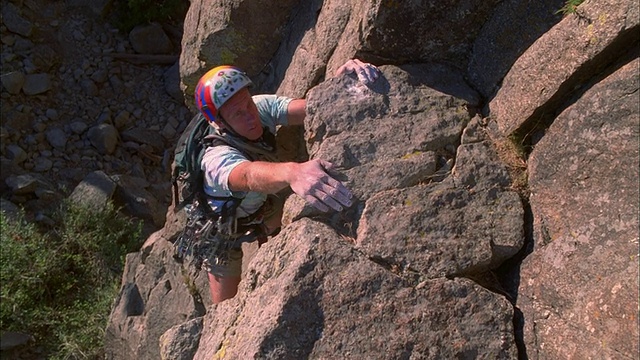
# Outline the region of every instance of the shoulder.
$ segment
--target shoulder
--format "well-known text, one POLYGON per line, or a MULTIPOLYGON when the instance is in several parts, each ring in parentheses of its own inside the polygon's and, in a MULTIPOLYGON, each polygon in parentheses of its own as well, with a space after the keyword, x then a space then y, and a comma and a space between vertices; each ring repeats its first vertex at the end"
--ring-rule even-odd
POLYGON ((263 124, 269 127, 272 132, 275 132, 275 125, 288 125, 287 117, 289 104, 293 99, 288 97, 276 95, 267 95, 263 94, 253 96, 253 100, 258 110, 263 124))

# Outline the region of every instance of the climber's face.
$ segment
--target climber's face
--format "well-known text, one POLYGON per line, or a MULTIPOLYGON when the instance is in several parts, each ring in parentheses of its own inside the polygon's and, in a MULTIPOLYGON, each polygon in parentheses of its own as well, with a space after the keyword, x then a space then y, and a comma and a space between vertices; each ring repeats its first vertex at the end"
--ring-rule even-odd
POLYGON ((219 113, 222 117, 233 130, 240 135, 245 137, 250 140, 257 140, 263 135, 263 129, 260 120, 258 110, 249 92, 246 88, 239 91, 235 94, 220 107, 219 113))

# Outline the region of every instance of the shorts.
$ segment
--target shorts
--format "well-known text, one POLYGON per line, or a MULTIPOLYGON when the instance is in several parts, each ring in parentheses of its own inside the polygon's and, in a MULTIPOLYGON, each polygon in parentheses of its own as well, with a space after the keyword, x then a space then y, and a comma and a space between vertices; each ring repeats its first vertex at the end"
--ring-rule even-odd
MULTIPOLYGON (((243 252, 241 247, 235 247, 230 249, 228 255, 228 260, 226 264, 210 265, 208 271, 213 275, 217 277, 241 277, 243 252)), ((282 217, 282 207, 284 202, 280 197, 269 194, 263 206, 260 211, 264 211, 262 215, 264 220, 270 219, 275 216, 282 217)), ((279 228, 275 230, 271 229, 271 235, 275 235, 279 230, 279 228)), ((266 240, 266 236, 260 236, 258 240, 260 244, 267 241, 260 241, 260 237, 264 237, 266 240)))
POLYGON ((242 264, 243 252, 241 248, 233 248, 229 250, 227 263, 223 265, 223 264, 210 265, 209 269, 208 269, 211 274, 217 277, 240 277, 241 275, 242 264))

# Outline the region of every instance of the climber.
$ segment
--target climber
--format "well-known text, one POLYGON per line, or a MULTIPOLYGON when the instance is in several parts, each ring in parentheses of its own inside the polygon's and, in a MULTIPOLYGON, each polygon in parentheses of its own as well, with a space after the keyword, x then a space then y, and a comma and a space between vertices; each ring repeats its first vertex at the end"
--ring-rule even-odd
MULTIPOLYGON (((214 210, 226 208, 236 214, 231 214, 233 221, 222 220, 235 226, 239 223, 259 223, 260 231, 254 232, 254 240, 266 241, 266 235, 275 235, 280 229, 283 201, 276 194, 285 189, 290 189, 320 211, 340 211, 352 204, 352 193, 340 182, 328 174, 334 166, 325 160, 316 159, 300 163, 287 162, 277 163, 274 154, 276 125, 303 125, 306 116, 304 99, 294 99, 273 95, 250 96, 249 88, 253 83, 244 72, 234 66, 219 66, 209 71, 199 80, 195 92, 196 106, 214 129, 218 140, 206 148, 201 165, 204 175, 204 191, 209 199, 208 203, 214 210), (235 205, 228 206, 228 198, 235 199, 235 205)), ((242 253, 240 245, 237 241, 235 246, 226 252, 224 261, 205 259, 213 303, 217 303, 235 296, 240 282, 242 253)), ((335 76, 353 73, 366 85, 375 82, 379 75, 378 67, 352 58, 336 71, 335 76)))

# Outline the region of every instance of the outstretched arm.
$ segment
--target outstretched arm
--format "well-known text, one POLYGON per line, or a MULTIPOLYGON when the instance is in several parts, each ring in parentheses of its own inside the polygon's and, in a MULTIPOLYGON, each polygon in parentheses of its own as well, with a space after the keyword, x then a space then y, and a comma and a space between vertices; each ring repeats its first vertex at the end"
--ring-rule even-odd
POLYGON ((302 163, 289 162, 285 163, 255 162, 243 162, 236 166, 231 172, 228 179, 231 190, 236 191, 251 191, 265 193, 275 193, 289 186, 299 196, 321 211, 328 211, 330 208, 340 212, 344 207, 352 206, 352 193, 340 182, 332 177, 326 172, 334 166, 325 160, 313 160, 302 163))

